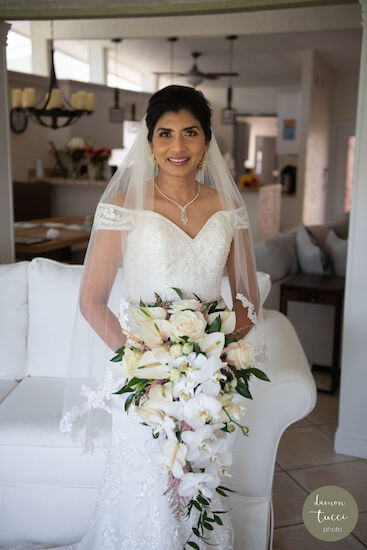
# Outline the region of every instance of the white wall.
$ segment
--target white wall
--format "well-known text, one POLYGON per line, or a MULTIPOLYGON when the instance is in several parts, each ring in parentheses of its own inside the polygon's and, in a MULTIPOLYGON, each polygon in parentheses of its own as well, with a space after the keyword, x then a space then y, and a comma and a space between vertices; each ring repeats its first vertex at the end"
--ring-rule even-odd
POLYGON ((367 0, 360 0, 362 7, 363 33, 359 89, 358 94, 358 109, 356 139, 356 151, 354 167, 351 214, 348 249, 344 314, 343 346, 342 359, 340 397, 339 419, 335 439, 335 451, 367 459, 367 407, 366 390, 367 370, 366 366, 367 308, 366 276, 367 270, 367 246, 366 242, 367 228, 367 187, 366 183, 367 173, 367 18, 367 0))
POLYGON ((304 179, 303 222, 307 225, 325 223, 325 212, 327 193, 331 140, 332 112, 332 104, 335 81, 335 74, 330 67, 316 51, 313 56, 312 81, 306 151, 304 179))
POLYGON ((344 209, 345 187, 347 164, 348 140, 350 136, 355 134, 359 74, 355 72, 337 72, 333 98, 332 121, 332 142, 330 168, 330 174, 327 199, 326 218, 327 221, 332 220, 343 213, 344 209))

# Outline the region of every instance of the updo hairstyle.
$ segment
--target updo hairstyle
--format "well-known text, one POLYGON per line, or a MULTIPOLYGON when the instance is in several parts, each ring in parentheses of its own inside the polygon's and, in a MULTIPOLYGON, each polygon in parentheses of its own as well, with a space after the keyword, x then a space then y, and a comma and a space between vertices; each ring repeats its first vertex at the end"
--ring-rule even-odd
POLYGON ((207 142, 211 140, 211 119, 212 111, 209 103, 205 97, 200 91, 188 86, 170 85, 158 91, 150 97, 147 108, 146 117, 146 122, 148 129, 148 141, 152 142, 154 129, 160 117, 167 112, 173 112, 177 113, 181 110, 188 110, 200 122, 207 142))

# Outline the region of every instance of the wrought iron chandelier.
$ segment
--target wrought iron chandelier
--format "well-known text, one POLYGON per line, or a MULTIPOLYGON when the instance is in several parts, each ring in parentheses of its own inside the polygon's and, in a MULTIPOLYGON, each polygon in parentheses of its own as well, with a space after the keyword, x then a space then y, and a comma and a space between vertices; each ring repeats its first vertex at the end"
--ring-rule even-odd
POLYGON ((28 125, 29 118, 41 125, 48 128, 55 129, 63 128, 74 124, 84 115, 90 115, 94 110, 94 94, 83 91, 79 91, 71 95, 71 103, 64 97, 61 89, 59 89, 55 71, 54 58, 54 49, 53 44, 54 40, 53 21, 51 21, 50 67, 49 84, 37 102, 35 100, 35 88, 15 89, 12 90, 12 108, 10 112, 10 125, 12 130, 16 133, 21 133, 25 131, 28 125))

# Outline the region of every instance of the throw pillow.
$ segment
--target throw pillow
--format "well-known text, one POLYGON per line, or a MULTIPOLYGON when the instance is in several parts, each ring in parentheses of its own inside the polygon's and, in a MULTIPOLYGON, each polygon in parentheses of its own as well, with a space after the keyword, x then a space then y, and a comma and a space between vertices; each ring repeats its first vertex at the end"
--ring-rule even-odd
POLYGON ((335 275, 345 277, 346 271, 347 249, 348 240, 339 238, 333 230, 331 230, 328 235, 326 242, 326 245, 329 256, 331 259, 335 275))
POLYGON ((323 275, 332 273, 330 262, 326 254, 318 244, 316 239, 312 233, 303 225, 298 227, 296 240, 297 248, 297 253, 301 270, 304 274, 318 274, 323 275))
POLYGON ((256 263, 257 269, 270 275, 272 282, 278 281, 289 275, 297 271, 296 258, 296 239, 294 230, 284 233, 280 233, 272 237, 256 243, 254 247, 255 251, 256 263))

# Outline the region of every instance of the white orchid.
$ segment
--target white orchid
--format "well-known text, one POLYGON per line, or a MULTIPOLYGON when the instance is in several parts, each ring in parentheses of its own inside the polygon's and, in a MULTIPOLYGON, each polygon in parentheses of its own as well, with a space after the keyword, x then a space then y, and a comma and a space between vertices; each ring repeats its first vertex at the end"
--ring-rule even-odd
POLYGON ((224 311, 220 311, 214 312, 208 315, 207 321, 209 325, 213 323, 215 319, 219 316, 221 319, 221 331, 225 334, 229 334, 234 332, 236 324, 236 316, 235 312, 228 309, 224 311))
POLYGON ((211 455, 211 442, 216 440, 216 436, 213 427, 207 424, 193 431, 189 430, 182 433, 182 439, 187 446, 188 451, 187 454, 187 458, 189 461, 204 460, 209 460, 211 455))
POLYGON ((217 417, 222 407, 221 403, 214 397, 206 395, 204 393, 200 393, 184 403, 183 408, 183 416, 186 422, 194 429, 198 428, 204 425, 207 421, 217 417))
POLYGON ((204 497, 211 498, 213 494, 213 490, 219 485, 220 481, 214 471, 207 473, 194 473, 190 472, 184 474, 181 480, 178 490, 180 496, 184 497, 195 498, 200 491, 204 496, 204 497))

